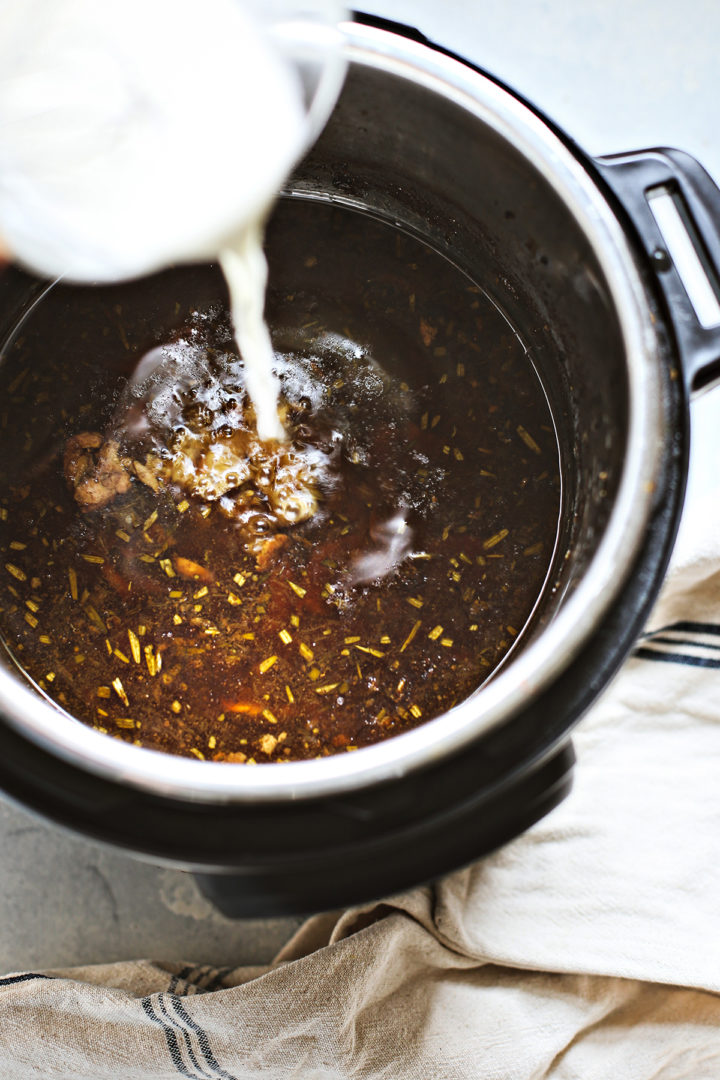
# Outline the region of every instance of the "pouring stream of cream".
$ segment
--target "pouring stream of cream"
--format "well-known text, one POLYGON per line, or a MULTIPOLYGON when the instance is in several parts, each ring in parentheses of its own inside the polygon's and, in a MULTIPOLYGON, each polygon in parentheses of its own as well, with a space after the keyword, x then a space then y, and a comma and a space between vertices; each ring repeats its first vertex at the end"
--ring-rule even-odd
POLYGON ((0 13, 0 238, 19 261, 42 275, 82 282, 109 282, 139 276, 178 262, 219 260, 228 281, 233 319, 261 439, 281 439, 284 435, 277 408, 278 381, 273 371, 273 352, 263 314, 267 269, 262 248, 262 225, 275 194, 308 143, 308 121, 299 74, 270 44, 265 32, 239 0, 43 0, 26 0, 21 4, 3 4, 0 13))

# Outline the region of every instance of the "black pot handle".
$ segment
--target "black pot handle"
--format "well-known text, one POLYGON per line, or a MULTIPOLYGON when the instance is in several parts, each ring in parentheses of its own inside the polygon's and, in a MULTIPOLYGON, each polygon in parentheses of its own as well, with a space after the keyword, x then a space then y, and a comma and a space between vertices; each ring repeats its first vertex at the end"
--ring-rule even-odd
POLYGON ((598 158, 596 162, 604 179, 624 207, 652 263, 669 309, 677 340, 688 390, 696 393, 720 384, 720 190, 702 166, 690 154, 674 149, 658 148, 598 158))

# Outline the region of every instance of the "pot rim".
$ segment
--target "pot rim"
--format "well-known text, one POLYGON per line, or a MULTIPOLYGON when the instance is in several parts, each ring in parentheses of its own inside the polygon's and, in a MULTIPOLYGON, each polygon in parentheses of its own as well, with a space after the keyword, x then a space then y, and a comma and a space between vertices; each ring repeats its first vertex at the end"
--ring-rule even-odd
POLYGON ((663 453, 659 343, 647 306, 647 297, 628 235, 592 175, 562 139, 530 107, 488 77, 456 59, 388 31, 348 21, 342 27, 348 64, 366 66, 409 80, 457 105, 497 132, 524 155, 563 200, 588 239, 605 276, 622 331, 629 387, 628 442, 619 488, 603 538, 584 577, 551 624, 480 691, 446 713, 413 730, 357 751, 309 761, 254 766, 187 759, 121 742, 93 730, 41 697, 13 675, 0 673, 0 710, 9 724, 43 748, 89 772, 165 797, 198 802, 280 802, 337 795, 397 778, 450 756, 517 713, 563 672, 589 638, 623 587, 625 576, 639 550, 653 507, 653 495, 663 453))

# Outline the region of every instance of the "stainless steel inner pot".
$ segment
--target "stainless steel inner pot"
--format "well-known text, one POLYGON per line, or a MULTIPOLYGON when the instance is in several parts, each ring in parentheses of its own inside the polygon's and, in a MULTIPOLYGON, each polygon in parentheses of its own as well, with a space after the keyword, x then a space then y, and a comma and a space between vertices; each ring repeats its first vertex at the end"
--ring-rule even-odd
POLYGON ((363 25, 345 25, 348 76, 341 98, 320 140, 288 183, 287 193, 295 197, 329 200, 360 208, 420 236, 471 275, 524 331, 534 362, 550 395, 559 430, 564 478, 561 540, 548 583, 522 647, 485 687, 451 711, 413 731, 360 751, 316 761, 253 767, 182 759, 121 743, 72 720, 34 693, 7 658, 0 662, 0 711, 6 722, 47 751, 87 771, 155 794, 199 802, 284 802, 364 788, 438 762, 506 722, 562 676, 623 589, 650 520, 668 448, 664 369, 669 350, 644 283, 642 267, 623 225, 587 167, 537 115, 497 84, 456 60, 400 36, 363 25))

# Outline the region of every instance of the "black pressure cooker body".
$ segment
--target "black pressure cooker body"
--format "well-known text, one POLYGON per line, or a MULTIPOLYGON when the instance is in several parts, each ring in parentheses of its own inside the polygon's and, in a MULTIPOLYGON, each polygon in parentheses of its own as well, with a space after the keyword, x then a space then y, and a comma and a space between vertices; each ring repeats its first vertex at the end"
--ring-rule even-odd
MULTIPOLYGON (((720 194, 696 161, 674 151, 652 151, 599 160, 590 159, 538 112, 534 113, 593 183, 598 197, 611 212, 633 254, 658 357, 656 393, 661 417, 652 492, 640 539, 627 563, 616 567, 620 585, 604 613, 555 676, 499 722, 420 763, 362 784, 285 799, 210 799, 149 789, 123 776, 89 769, 24 732, 18 723, 0 723, 0 787, 12 798, 61 825, 153 861, 195 872, 205 893, 228 915, 247 917, 311 912, 371 899, 433 879, 482 856, 521 833, 559 803, 570 789, 574 759, 570 732, 631 651, 663 582, 682 508, 689 441, 688 405, 691 388, 714 379, 720 341, 719 329, 700 326, 648 202, 648 190, 661 189, 674 199, 706 267, 720 265, 720 194)), ((359 189, 349 192, 346 184, 354 162, 335 158, 301 168, 289 188, 305 198, 321 176, 335 199, 359 200, 359 189)), ((393 46, 406 40, 396 27, 367 30, 393 46)), ((567 435, 566 453, 591 457, 567 435)), ((412 49, 433 51, 415 34, 412 49)), ((397 203, 401 186, 388 185, 397 203)), ((361 187, 371 183, 371 170, 366 171, 361 187)), ((572 542, 573 522, 568 520, 568 544, 572 542)), ((426 213, 436 214, 431 198, 426 213)))

